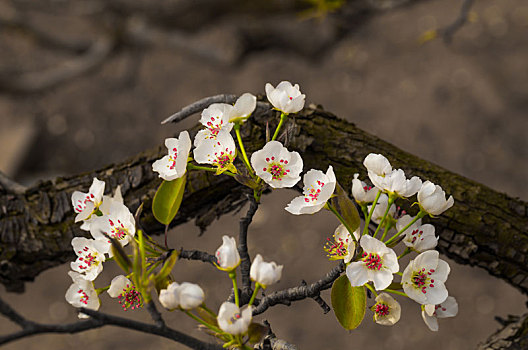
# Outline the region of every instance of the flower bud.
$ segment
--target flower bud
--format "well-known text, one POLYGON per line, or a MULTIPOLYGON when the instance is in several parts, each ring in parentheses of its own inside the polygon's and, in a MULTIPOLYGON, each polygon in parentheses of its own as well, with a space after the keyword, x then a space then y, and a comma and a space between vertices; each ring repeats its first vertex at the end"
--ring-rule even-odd
POLYGON ((274 108, 286 114, 299 112, 304 107, 305 101, 305 95, 301 93, 298 84, 293 85, 287 81, 283 81, 275 88, 268 82, 265 87, 267 98, 274 108))
POLYGON ((430 215, 438 215, 442 213, 449 208, 454 204, 454 200, 451 195, 446 201, 445 193, 440 186, 436 185, 430 181, 426 181, 421 187, 419 191, 417 196, 420 207, 430 215))
POLYGON ((162 306, 169 310, 173 310, 180 306, 180 297, 178 292, 179 284, 173 281, 166 289, 162 289, 159 294, 159 300, 162 306))
POLYGON ((217 262, 219 268, 226 271, 230 271, 234 269, 239 265, 240 261, 240 256, 238 252, 235 239, 226 235, 222 236, 223 243, 217 250, 215 254, 217 262))
POLYGON ((203 303, 204 297, 204 292, 200 286, 192 283, 184 282, 179 286, 178 290, 180 307, 185 310, 193 309, 197 307, 203 303))
POLYGON ((252 307, 247 307, 242 310, 235 304, 228 302, 224 302, 221 306, 218 315, 217 319, 219 327, 224 331, 228 333, 233 335, 237 335, 246 333, 251 322, 252 318, 252 307))
POLYGON ((282 273, 283 265, 278 266, 275 262, 267 263, 269 262, 264 262, 261 255, 257 254, 251 266, 250 272, 250 276, 252 280, 260 284, 265 288, 267 286, 275 283, 279 281, 281 277, 282 273))

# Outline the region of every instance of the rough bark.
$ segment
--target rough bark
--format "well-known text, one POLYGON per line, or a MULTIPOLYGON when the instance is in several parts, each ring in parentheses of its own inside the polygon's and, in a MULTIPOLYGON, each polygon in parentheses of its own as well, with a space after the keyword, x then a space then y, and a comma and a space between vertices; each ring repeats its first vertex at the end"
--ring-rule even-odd
POLYGON ((493 334, 483 343, 478 346, 477 350, 522 350, 528 348, 528 313, 521 316, 510 316, 505 320, 500 320, 504 327, 493 334))
MULTIPOLYGON (((357 172, 364 173, 362 162, 367 154, 372 152, 386 154, 394 166, 403 168, 408 174, 422 177, 439 184, 455 198, 455 206, 434 221, 440 237, 439 251, 460 263, 482 267, 493 275, 503 279, 524 293, 528 292, 528 238, 526 234, 528 227, 527 203, 498 192, 408 153, 315 106, 310 106, 288 121, 290 148, 301 152, 305 164, 304 169, 316 168, 323 169, 332 163, 337 176, 344 188, 349 188, 353 174, 357 172)), ((97 171, 38 183, 21 194, 14 194, 2 189, 0 200, 0 281, 11 291, 22 291, 24 281, 30 281, 43 270, 73 259, 70 242, 73 236, 87 236, 75 222, 70 200, 73 190, 87 191, 94 176, 107 182, 107 194, 120 184, 128 206, 134 211, 141 201, 145 203, 141 224, 150 234, 163 232, 163 227, 155 222, 150 210, 151 200, 160 181, 151 170, 151 163, 164 153, 164 147, 159 147, 121 163, 108 166, 97 171)), ((198 226, 204 228, 216 217, 241 207, 247 198, 243 187, 229 177, 217 177, 208 173, 192 172, 189 177, 187 190, 182 207, 173 225, 195 219, 198 226)), ((242 128, 243 136, 250 152, 264 145, 266 122, 277 118, 270 118, 271 111, 251 118, 242 128)))

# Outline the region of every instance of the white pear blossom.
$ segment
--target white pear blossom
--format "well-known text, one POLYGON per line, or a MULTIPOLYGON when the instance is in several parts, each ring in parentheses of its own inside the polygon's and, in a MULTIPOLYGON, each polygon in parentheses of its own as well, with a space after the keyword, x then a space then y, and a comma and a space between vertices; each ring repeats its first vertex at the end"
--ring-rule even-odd
POLYGON ((392 172, 392 167, 389 161, 383 155, 379 154, 370 153, 364 160, 363 164, 367 169, 370 178, 370 174, 374 174, 382 177, 392 172))
POLYGON ((162 289, 159 294, 159 300, 162 306, 169 310, 173 310, 180 306, 180 298, 179 300, 180 295, 178 291, 179 284, 175 282, 171 282, 166 289, 162 289))
POLYGON ((410 179, 411 180, 406 179, 405 172, 401 169, 397 169, 383 175, 378 175, 373 172, 369 172, 369 177, 373 184, 379 189, 387 193, 394 194, 400 197, 405 198, 409 197, 417 193, 420 188, 422 184, 421 179, 415 176, 410 179))
POLYGON ((118 302, 125 312, 128 308, 133 310, 142 307, 143 304, 140 292, 136 288, 132 282, 126 277, 123 275, 118 275, 112 279, 110 287, 107 292, 113 298, 118 298, 118 302))
POLYGON ((158 172, 160 177, 167 181, 171 181, 181 177, 186 173, 187 162, 191 146, 191 141, 187 131, 182 131, 177 138, 169 138, 165 139, 165 145, 168 150, 168 154, 161 159, 157 160, 151 165, 154 172, 158 172))
POLYGON ((253 153, 251 157, 251 164, 257 175, 273 188, 293 187, 300 179, 300 174, 303 167, 303 162, 301 156, 295 151, 291 152, 278 141, 270 141, 260 150, 253 153))
POLYGON ((437 305, 433 305, 429 304, 422 308, 422 317, 424 321, 428 327, 431 331, 438 331, 438 318, 447 318, 456 316, 458 312, 458 304, 455 298, 450 296, 442 303, 437 305))
MULTIPOLYGON (((82 275, 76 272, 71 271, 67 274, 73 279, 73 283, 68 289, 65 295, 66 301, 75 307, 82 307, 94 310, 98 310, 100 306, 100 302, 92 281, 87 280, 84 275, 82 275)), ((88 318, 89 316, 79 313, 78 318, 88 318)))
POLYGON ((269 82, 265 86, 266 94, 269 101, 273 106, 276 109, 286 114, 299 112, 304 107, 305 101, 305 95, 301 93, 298 84, 293 85, 287 81, 283 81, 278 84, 275 89, 269 82))
POLYGON ((386 293, 381 293, 375 299, 376 303, 371 309, 374 313, 373 317, 375 322, 382 325, 389 326, 393 325, 399 321, 401 314, 401 307, 399 303, 392 297, 386 293))
MULTIPOLYGON (((327 256, 332 260, 338 260, 343 259, 347 265, 352 259, 354 255, 355 251, 355 242, 350 233, 342 223, 341 225, 337 227, 333 236, 333 240, 327 237, 327 241, 325 244, 324 249, 328 254, 327 256)), ((360 238, 360 226, 353 233, 353 234, 357 242, 360 238)))
POLYGON ((109 215, 110 213, 111 207, 114 202, 121 204, 125 204, 124 203, 123 197, 121 191, 121 187, 122 186, 118 185, 115 190, 113 196, 108 196, 104 195, 103 198, 101 205, 100 204, 99 209, 103 215, 109 215))
POLYGON ((105 234, 119 241, 122 246, 126 246, 133 238, 135 234, 135 221, 133 216, 125 205, 115 201, 110 206, 110 214, 95 218, 90 227, 90 233, 94 239, 103 241, 105 244, 104 253, 108 253, 111 254, 111 242, 105 235, 105 234))
MULTIPOLYGON (((438 241, 438 237, 435 236, 435 229, 433 225, 429 224, 421 225, 421 219, 419 219, 405 230, 405 237, 403 241, 406 246, 418 252, 422 252, 427 250, 434 249, 437 245, 438 241)), ((397 221, 396 226, 397 231, 400 232, 407 224, 411 222, 414 218, 408 215, 404 215, 397 221)))
POLYGON ((245 93, 239 97, 235 103, 232 111, 230 117, 230 122, 242 121, 248 118, 251 113, 255 110, 257 101, 255 96, 250 93, 245 93))
POLYGON ((94 281, 103 269, 103 263, 105 260, 104 252, 105 248, 105 242, 81 237, 74 237, 71 242, 74 252, 78 257, 75 262, 71 262, 71 269, 79 273, 84 273, 87 280, 94 281))
POLYGON ((221 174, 225 171, 237 172, 237 170, 233 164, 233 162, 236 156, 236 148, 234 139, 229 132, 222 130, 217 134, 215 139, 206 139, 197 145, 193 152, 195 161, 200 164, 210 164, 217 167, 217 174, 221 174))
POLYGON ((246 333, 251 322, 252 318, 252 307, 250 306, 245 308, 241 310, 236 304, 229 302, 224 302, 221 306, 218 315, 217 319, 219 327, 225 332, 234 335, 238 335, 246 333))
POLYGON ((451 195, 446 201, 445 193, 440 186, 433 183, 429 181, 427 181, 422 184, 417 196, 420 207, 426 212, 431 215, 439 215, 449 208, 454 204, 454 200, 451 195))
POLYGON ((105 182, 94 178, 92 184, 89 189, 88 193, 84 193, 79 191, 75 191, 72 195, 72 203, 74 210, 77 214, 75 218, 75 222, 87 220, 97 211, 102 202, 105 185, 105 182))
POLYGON ((196 308, 202 304, 205 297, 204 291, 199 285, 187 282, 183 282, 178 288, 179 298, 180 307, 185 310, 190 310, 196 308))
POLYGON ((433 250, 429 250, 418 255, 415 259, 411 261, 404 271, 402 277, 402 283, 405 293, 412 299, 421 304, 439 304, 445 301, 448 296, 448 292, 444 284, 447 279, 450 269, 448 263, 440 259, 438 251, 433 250))
POLYGON ((240 263, 240 256, 238 252, 236 243, 235 238, 225 235, 221 238, 223 239, 223 243, 216 251, 215 255, 217 262, 219 268, 226 271, 230 271, 236 268, 240 263))
MULTIPOLYGON (((384 215, 388 205, 388 196, 385 194, 381 194, 375 207, 372 216, 371 220, 376 223, 379 224, 383 218, 384 215)), ((392 203, 391 206, 387 215, 393 218, 396 212, 396 206, 392 203)), ((368 208, 369 213, 373 205, 371 205, 368 208)))
POLYGON ((223 103, 214 103, 202 111, 200 122, 207 128, 198 132, 194 140, 194 146, 198 147, 203 141, 208 139, 215 140, 220 132, 220 131, 224 131, 228 133, 232 130, 234 124, 228 121, 232 118, 234 108, 232 105, 223 103))
POLYGON ((358 179, 359 175, 360 174, 356 173, 352 182, 352 194, 354 198, 357 203, 362 204, 370 203, 374 201, 378 191, 376 187, 369 186, 364 182, 358 179))
POLYGON ((387 247, 384 243, 368 235, 363 235, 360 240, 360 245, 364 251, 360 260, 350 263, 346 270, 347 277, 353 287, 359 287, 370 281, 374 281, 374 286, 376 290, 382 290, 388 287, 391 283, 393 279, 393 274, 399 271, 399 266, 396 254, 392 249, 387 247))
POLYGON ((258 283, 264 288, 279 281, 281 277, 282 273, 283 265, 278 265, 274 262, 264 262, 262 256, 258 253, 251 266, 250 273, 250 279, 258 283))
POLYGON ((305 174, 303 178, 304 187, 303 190, 303 196, 296 197, 291 201, 285 209, 289 212, 296 215, 305 214, 312 214, 317 212, 323 208, 334 192, 336 184, 336 178, 332 166, 329 166, 326 174, 319 170, 312 169, 305 174))

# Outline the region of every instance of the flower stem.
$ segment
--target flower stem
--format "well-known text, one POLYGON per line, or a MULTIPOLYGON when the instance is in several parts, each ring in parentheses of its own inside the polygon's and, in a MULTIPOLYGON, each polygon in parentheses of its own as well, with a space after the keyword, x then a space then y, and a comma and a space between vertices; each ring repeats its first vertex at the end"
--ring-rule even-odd
POLYGON ((389 195, 388 204, 387 202, 387 207, 383 216, 376 230, 373 235, 374 239, 376 236, 380 229, 383 225, 389 212, 391 206, 394 202, 395 198, 391 195, 389 195))
POLYGON ((368 227, 376 205, 381 194, 382 193, 381 190, 378 190, 378 192, 373 203, 370 211, 365 221, 365 226, 363 230, 362 235, 364 235, 368 233, 368 227))
POLYGON ((192 318, 196 321, 202 324, 213 331, 219 333, 224 333, 223 331, 216 327, 210 324, 193 314, 187 310, 183 310, 185 314, 192 318))
POLYGON ((233 283, 233 291, 234 289, 235 302, 238 307, 240 306, 239 302, 239 298, 237 285, 236 278, 236 270, 232 270, 234 271, 229 272, 229 279, 230 277, 233 283))
POLYGON ((217 318, 217 315, 203 303, 203 304, 199 306, 204 310, 210 315, 215 318, 217 318))
POLYGON ((326 208, 332 212, 345 227, 348 231, 355 242, 357 243, 357 240, 353 233, 355 231, 351 229, 344 219, 339 213, 332 205, 327 202, 325 205, 326 208))
POLYGON ((236 134, 240 150, 241 150, 242 156, 244 163, 248 170, 251 175, 253 176, 254 171, 253 170, 248 159, 243 143, 240 132, 240 125, 239 123, 235 123, 234 127, 235 133, 236 134))
POLYGON ((425 211, 421 210, 420 211, 412 221, 411 221, 403 228, 388 240, 384 243, 387 245, 396 239, 403 233, 413 224, 417 221, 422 218, 427 214, 425 211))
POLYGON ((274 139, 275 141, 278 136, 280 130, 284 122, 287 118, 288 114, 283 112, 282 112, 280 117, 280 121, 276 129, 272 138, 272 142, 274 139))
POLYGON ((388 222, 385 226, 385 228, 382 236, 380 240, 383 241, 385 239, 386 235, 388 232, 391 226, 391 224, 390 226, 388 222))
POLYGON ((367 206, 365 204, 361 204, 360 206, 363 214, 364 215, 364 219, 366 220, 368 216, 367 206))
MULTIPOLYGON (((190 170, 202 170, 216 173, 217 170, 214 168, 201 166, 197 166, 193 164, 189 163, 188 162, 187 169, 190 170)), ((237 176, 233 173, 228 171, 225 171, 221 174, 225 174, 233 177, 237 176)))
POLYGON ((376 291, 370 284, 366 283, 365 285, 377 298, 378 294, 376 291))
POLYGON ((411 249, 407 247, 402 254, 397 257, 398 260, 405 256, 411 252, 411 249))
POLYGON ((253 303, 261 286, 259 283, 256 283, 255 288, 248 304, 248 306, 251 306, 253 303))
POLYGON ((385 289, 384 292, 386 292, 402 296, 407 297, 409 296, 406 293, 394 290, 389 289, 385 289))

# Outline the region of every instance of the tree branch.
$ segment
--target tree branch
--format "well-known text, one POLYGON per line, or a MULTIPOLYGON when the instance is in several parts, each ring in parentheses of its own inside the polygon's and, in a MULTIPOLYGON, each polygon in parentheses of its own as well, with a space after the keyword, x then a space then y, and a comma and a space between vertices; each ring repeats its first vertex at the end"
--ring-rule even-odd
POLYGON ((451 24, 441 30, 441 33, 446 44, 451 44, 453 37, 459 29, 460 29, 465 25, 468 20, 469 13, 474 3, 474 0, 463 0, 462 6, 461 6, 459 15, 457 17, 451 24))
POLYGON ((248 250, 247 243, 248 228, 251 223, 254 216, 258 208, 258 204, 255 199, 252 195, 248 195, 249 200, 249 208, 247 212, 246 216, 240 219, 240 227, 239 236, 238 251, 241 258, 241 264, 240 266, 242 282, 242 292, 250 297, 252 292, 251 288, 250 271, 251 265, 251 261, 248 250))

